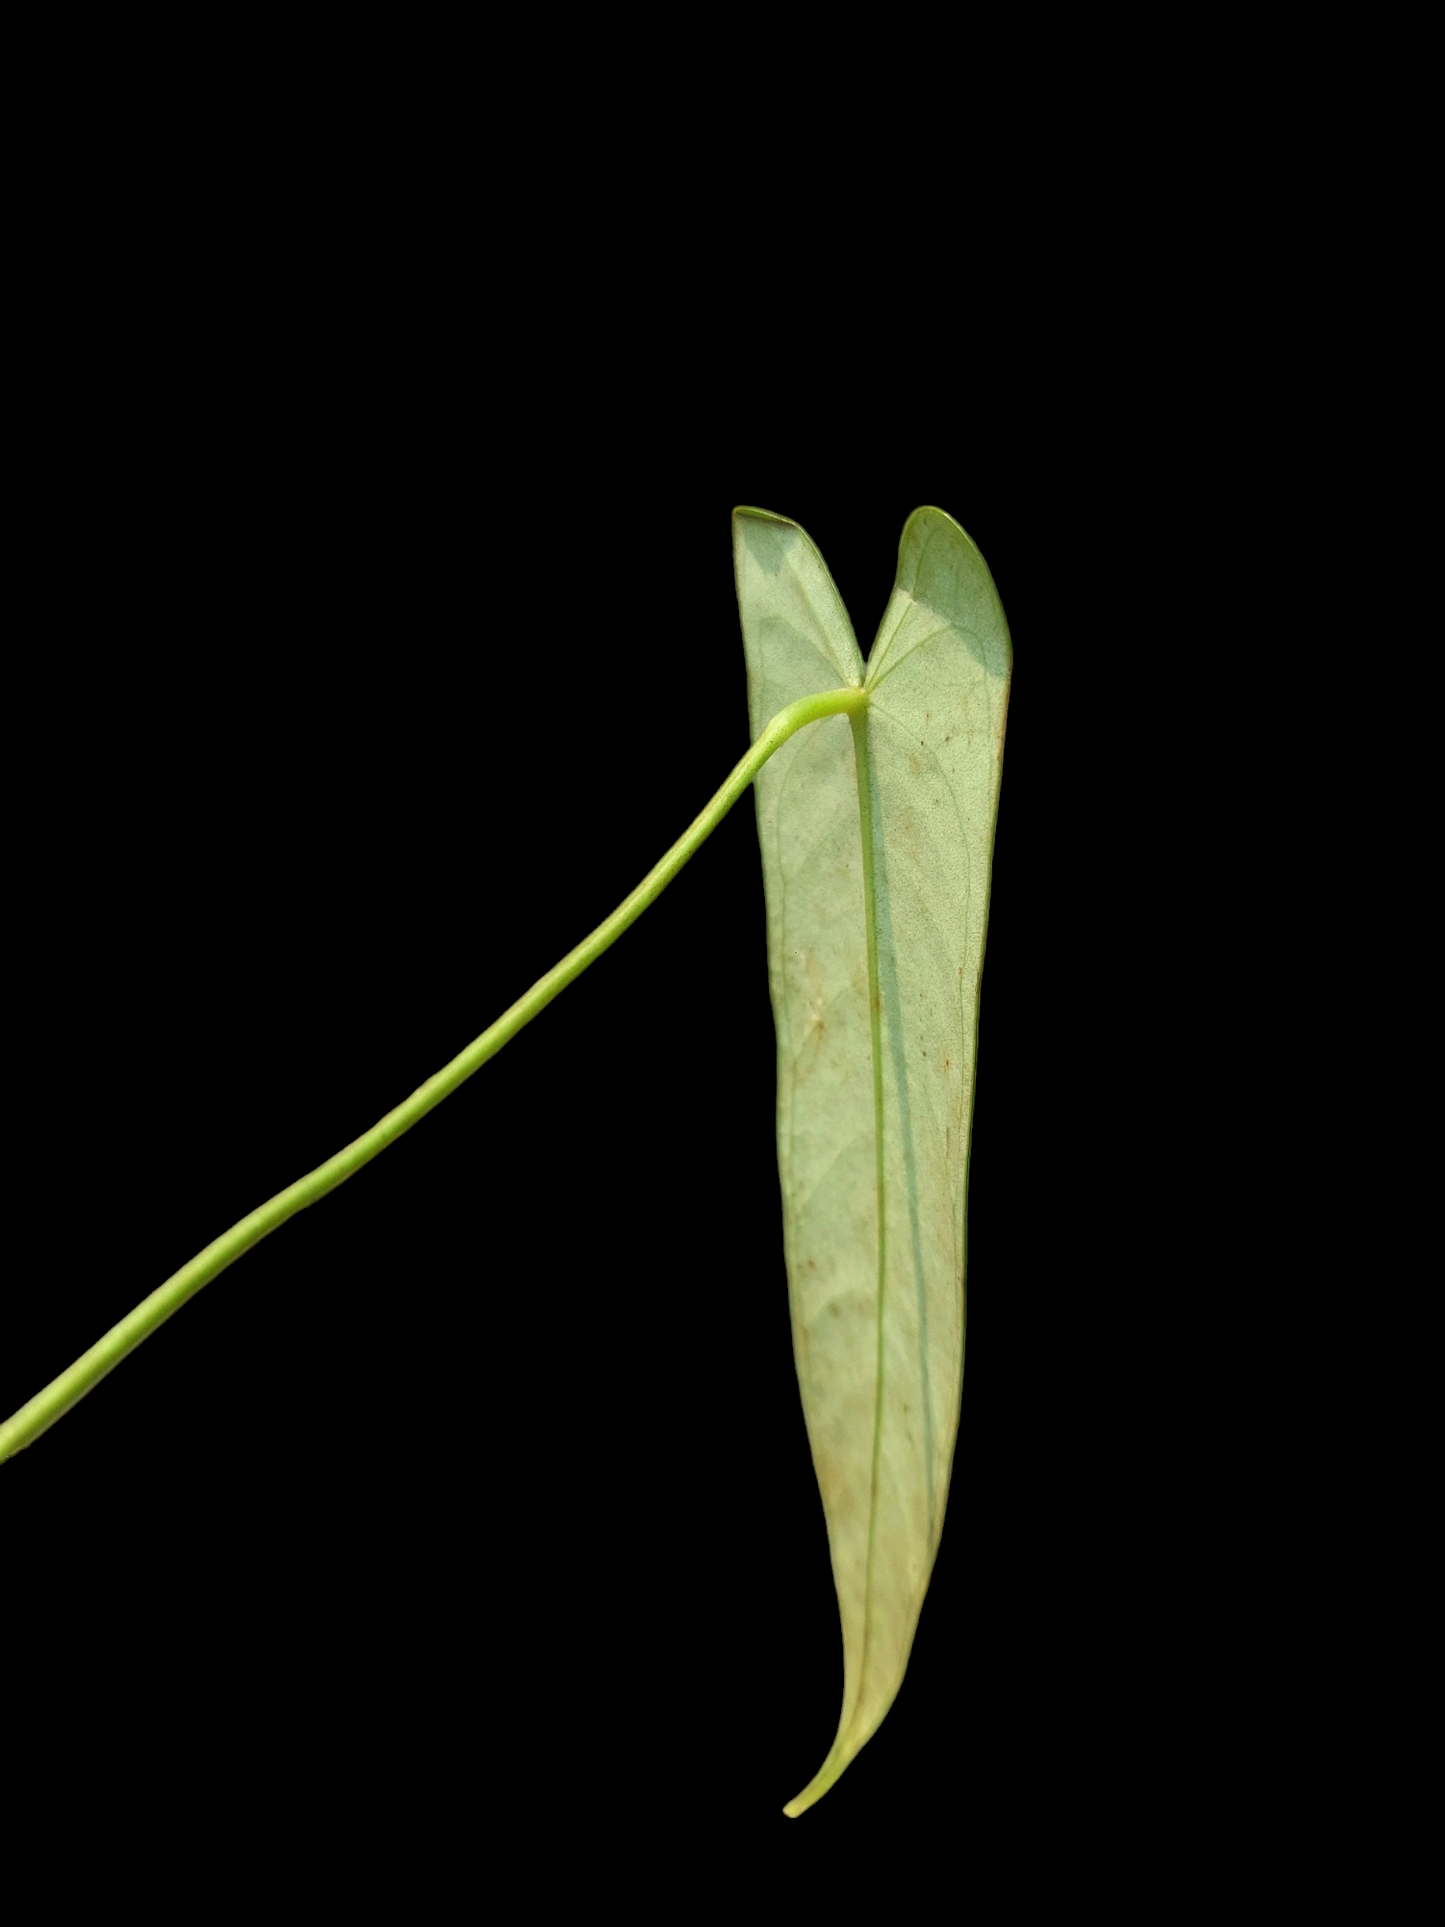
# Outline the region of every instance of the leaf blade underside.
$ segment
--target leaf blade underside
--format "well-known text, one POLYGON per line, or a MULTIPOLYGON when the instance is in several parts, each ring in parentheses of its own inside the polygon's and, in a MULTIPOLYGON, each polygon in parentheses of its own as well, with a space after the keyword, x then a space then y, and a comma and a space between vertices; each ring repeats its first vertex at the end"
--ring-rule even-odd
POLYGON ((960 527, 938 509, 919 509, 904 526, 896 584, 865 672, 842 602, 813 543, 796 523, 743 508, 734 513, 735 565, 748 671, 752 739, 787 701, 845 684, 869 690, 865 715, 824 720, 794 738, 760 771, 755 788, 767 904, 770 985, 778 1037, 778 1136, 795 1364, 827 1525, 844 1642, 844 1700, 835 1742, 817 1775, 784 1810, 796 1816, 823 1794, 877 1729, 901 1684, 939 1541, 958 1422, 964 1347, 965 1206, 981 969, 1012 648, 1002 607, 983 558, 960 527), (859 793, 867 801, 868 863, 859 793))

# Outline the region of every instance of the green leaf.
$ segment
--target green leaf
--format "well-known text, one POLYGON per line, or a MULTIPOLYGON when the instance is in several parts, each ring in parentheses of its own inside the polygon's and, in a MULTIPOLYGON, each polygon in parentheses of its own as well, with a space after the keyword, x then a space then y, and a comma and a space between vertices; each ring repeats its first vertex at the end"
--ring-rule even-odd
POLYGON ((767 906, 770 980, 778 1043, 778 1142, 796 1369, 826 1520, 843 1633, 845 1691, 837 1735, 820 1771, 785 1810, 796 1816, 823 1795, 880 1725, 901 1684, 940 1538, 959 1416, 964 1351, 965 1206, 981 973, 1012 649, 1003 610, 984 560, 963 530, 937 508, 912 514, 902 536, 896 584, 865 671, 848 615, 817 549, 797 524, 751 508, 734 512, 734 548, 754 739, 786 704, 841 685, 866 689, 867 709, 818 722, 788 741, 755 778, 767 906))

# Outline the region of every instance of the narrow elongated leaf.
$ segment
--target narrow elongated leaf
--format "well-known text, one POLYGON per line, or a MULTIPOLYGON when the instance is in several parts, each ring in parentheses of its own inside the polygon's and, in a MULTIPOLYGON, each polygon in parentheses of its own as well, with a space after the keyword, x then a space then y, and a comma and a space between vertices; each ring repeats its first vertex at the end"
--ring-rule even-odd
POLYGON ((981 971, 1011 655, 1006 618, 984 560, 963 530, 939 509, 919 509, 903 530, 896 585, 865 670, 843 603, 814 544, 796 523, 749 508, 734 513, 734 548, 754 739, 785 704, 844 684, 868 690, 866 711, 816 723, 785 745, 755 782, 767 904, 770 982, 778 1038, 778 1142, 795 1359, 812 1454, 824 1506, 844 1640, 844 1695, 837 1737, 818 1774, 785 1810, 796 1815, 824 1794, 881 1723, 903 1678, 941 1532, 959 1416, 964 1350, 965 1205, 981 971))

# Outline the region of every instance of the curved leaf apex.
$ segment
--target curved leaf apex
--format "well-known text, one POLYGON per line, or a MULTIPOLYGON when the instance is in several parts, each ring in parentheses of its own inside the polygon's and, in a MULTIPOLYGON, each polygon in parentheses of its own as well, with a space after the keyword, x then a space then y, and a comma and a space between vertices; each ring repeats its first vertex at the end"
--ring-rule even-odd
POLYGON ((731 526, 739 607, 749 664, 750 718, 755 735, 788 702, 832 686, 863 688, 864 664, 848 613, 815 541, 800 523, 770 511, 743 506, 734 509, 731 526), (781 622, 789 640, 785 643, 786 669, 778 660, 762 678, 763 623, 781 622))
MULTIPOLYGON (((908 516, 900 537, 899 548, 900 568, 911 536, 920 522, 931 518, 943 524, 965 543, 977 559, 995 596, 998 597, 997 585, 987 562, 978 544, 956 518, 935 505, 921 505, 908 516)), ((1005 616, 1003 628, 1003 640, 1011 662, 1013 653, 1012 642, 1005 616)), ((999 596, 1000 610, 1002 615, 1002 600, 999 596)))
POLYGON ((905 523, 904 534, 915 519, 921 516, 938 516, 951 523, 953 527, 964 533, 961 524, 948 512, 933 504, 923 504, 911 512, 905 523))
POLYGON ((900 535, 899 550, 901 558, 911 537, 915 534, 917 525, 931 521, 941 523, 964 541, 982 559, 981 551, 968 533, 956 519, 947 512, 933 505, 921 505, 909 514, 900 535))
POLYGON ((736 505, 732 511, 733 517, 747 517, 779 523, 794 528, 801 527, 793 519, 755 506, 747 505, 736 505))

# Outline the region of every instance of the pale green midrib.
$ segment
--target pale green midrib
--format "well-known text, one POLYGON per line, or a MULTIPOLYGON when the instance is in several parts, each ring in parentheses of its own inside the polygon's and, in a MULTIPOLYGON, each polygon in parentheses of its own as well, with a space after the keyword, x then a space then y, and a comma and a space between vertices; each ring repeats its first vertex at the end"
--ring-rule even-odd
POLYGON ((858 1696, 851 1711, 845 1703, 837 1736, 817 1774, 782 1810, 787 1817, 796 1818, 815 1804, 836 1783, 852 1758, 880 1723, 882 1714, 861 1734, 853 1730, 866 1685, 870 1638, 874 1556, 880 1470, 884 1379, 884 1308, 886 1245, 886 1182, 883 1131, 883 1093, 881 1037, 881 992, 878 965, 874 842, 872 834, 871 775, 866 732, 867 700, 849 714, 858 784, 864 896, 865 938, 869 980, 871 1053, 873 1076, 876 1202, 878 1235, 877 1353, 876 1360, 874 1432, 870 1478, 869 1529, 866 1560, 863 1627, 858 1678, 858 1696))
POLYGON ((68 1411, 193 1295, 293 1215, 333 1191, 458 1088, 613 944, 669 883, 734 806, 772 754, 805 725, 839 713, 853 715, 867 704, 861 688, 843 687, 804 698, 780 710, 684 834, 617 909, 459 1055, 348 1147, 235 1224, 147 1297, 69 1367, 0 1425, 0 1462, 25 1448, 68 1411))
POLYGON ((874 1111, 875 1165, 878 1262, 874 1433, 871 1463, 868 1539, 866 1560, 863 1634, 859 1667, 858 1706, 863 1700, 866 1689, 873 1597, 873 1577, 883 1421, 885 1351, 884 1328, 886 1284, 886 1194, 881 1027, 881 993, 878 963, 875 866, 866 709, 850 714, 859 793, 874 1111))

